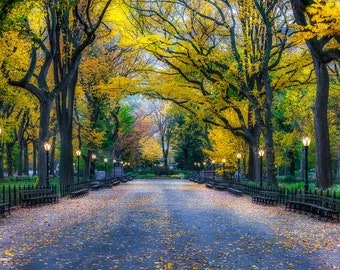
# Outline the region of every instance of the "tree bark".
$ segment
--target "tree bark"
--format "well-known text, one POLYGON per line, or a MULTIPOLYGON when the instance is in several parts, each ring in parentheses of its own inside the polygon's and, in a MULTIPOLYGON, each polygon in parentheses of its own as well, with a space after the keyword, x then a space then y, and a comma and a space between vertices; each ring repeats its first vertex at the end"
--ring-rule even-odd
POLYGON ((15 142, 8 142, 7 144, 6 142, 6 147, 7 165, 7 170, 8 176, 13 176, 14 172, 14 165, 13 149, 15 142))
POLYGON ((0 179, 4 178, 4 172, 3 159, 4 149, 4 145, 1 141, 0 143, 0 179))
POLYGON ((318 57, 313 56, 316 77, 317 79, 317 90, 316 97, 313 110, 314 112, 314 122, 316 145, 317 145, 316 150, 316 168, 317 178, 316 185, 318 188, 325 189, 332 186, 331 167, 331 156, 329 135, 328 124, 328 117, 327 110, 329 91, 329 77, 327 68, 326 64, 320 62, 318 57))
POLYGON ((57 110, 58 120, 60 131, 60 140, 61 138, 60 147, 60 183, 68 185, 73 184, 74 180, 73 161, 73 146, 72 142, 73 136, 73 115, 74 95, 76 84, 76 75, 73 80, 65 90, 61 92, 59 98, 57 98, 57 110))
MULTIPOLYGON (((314 123, 316 146, 316 165, 317 179, 316 186, 322 189, 328 188, 332 186, 331 171, 331 158, 330 143, 328 125, 328 118, 327 113, 329 90, 329 76, 326 64, 331 61, 338 59, 336 56, 329 58, 325 57, 326 53, 324 47, 327 43, 325 39, 318 39, 315 37, 305 41, 312 55, 317 84, 316 97, 313 110, 314 112, 314 123)), ((296 23, 302 26, 307 26, 308 23, 306 17, 306 7, 314 2, 310 0, 306 1, 300 0, 291 0, 291 3, 296 23)))
POLYGON ((41 102, 40 105, 40 111, 39 134, 39 144, 37 145, 38 149, 38 168, 39 184, 42 185, 46 185, 47 183, 47 154, 44 148, 44 143, 48 142, 49 138, 50 113, 52 108, 53 100, 55 99, 51 98, 49 99, 47 98, 41 102))

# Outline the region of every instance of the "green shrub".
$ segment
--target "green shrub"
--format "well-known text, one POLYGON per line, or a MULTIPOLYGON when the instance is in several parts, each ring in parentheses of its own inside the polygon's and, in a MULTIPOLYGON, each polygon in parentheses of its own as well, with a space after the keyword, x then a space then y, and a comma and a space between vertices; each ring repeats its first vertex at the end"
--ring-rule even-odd
POLYGON ((288 175, 284 176, 284 177, 283 181, 286 182, 296 182, 297 180, 295 176, 291 175, 288 175))

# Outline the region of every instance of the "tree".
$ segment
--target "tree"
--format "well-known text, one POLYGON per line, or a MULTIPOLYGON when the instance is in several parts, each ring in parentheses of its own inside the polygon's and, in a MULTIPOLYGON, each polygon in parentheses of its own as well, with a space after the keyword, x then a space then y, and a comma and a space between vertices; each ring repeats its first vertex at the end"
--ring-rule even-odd
POLYGON ((338 0, 323 1, 305 0, 291 0, 291 3, 296 23, 303 32, 294 38, 303 38, 311 54, 313 61, 317 85, 317 91, 313 110, 314 114, 314 122, 316 146, 317 167, 316 165, 317 179, 316 187, 324 189, 332 186, 331 157, 329 132, 328 111, 329 87, 330 80, 327 65, 333 61, 340 59, 340 47, 339 49, 340 37, 339 29, 340 21, 339 17, 340 7, 338 0))
POLYGON ((217 126, 221 126, 233 132, 235 136, 240 137, 250 145, 250 164, 256 171, 259 180, 259 163, 258 153, 260 133, 264 135, 267 159, 267 180, 270 185, 276 185, 275 173, 273 132, 271 111, 276 82, 273 78, 280 78, 276 73, 283 52, 286 48, 286 35, 279 37, 274 34, 280 30, 287 34, 287 23, 289 19, 285 16, 287 5, 278 1, 253 1, 223 1, 195 2, 179 1, 175 4, 167 2, 159 3, 152 5, 148 2, 129 3, 138 15, 136 25, 144 36, 135 41, 141 47, 161 61, 159 72, 173 76, 172 81, 177 82, 178 87, 183 87, 185 80, 188 93, 183 94, 184 91, 173 93, 173 87, 151 87, 163 98, 174 101, 181 106, 197 114, 205 114, 205 121, 217 126), (233 109, 239 120, 236 126, 230 125, 230 120, 224 112, 229 108, 233 109), (239 107, 239 103, 247 104, 248 108, 246 114, 239 107))
POLYGON ((157 133, 160 141, 160 145, 162 150, 162 157, 165 169, 168 169, 169 154, 170 144, 171 138, 173 134, 174 124, 172 115, 168 113, 169 108, 169 104, 163 101, 159 100, 155 100, 151 102, 150 101, 148 106, 149 110, 148 114, 151 118, 157 129, 157 133))
POLYGON ((204 129, 199 121, 191 116, 188 112, 177 108, 179 106, 174 106, 173 110, 175 111, 174 116, 174 129, 172 143, 172 148, 176 149, 175 160, 177 164, 177 167, 186 170, 193 169, 194 163, 198 163, 202 164, 204 161, 204 155, 203 150, 207 144, 204 137, 204 129))
MULTIPOLYGON (((24 5, 16 6, 15 10, 23 19, 23 23, 19 24, 19 28, 14 20, 14 31, 19 30, 22 39, 29 41, 31 49, 29 65, 25 73, 14 76, 7 64, 3 66, 4 73, 8 78, 8 82, 12 85, 26 89, 38 99, 40 106, 40 121, 38 153, 39 165, 39 178, 42 185, 46 180, 46 154, 42 144, 49 140, 49 129, 50 114, 53 102, 56 101, 57 114, 61 137, 60 168, 61 183, 69 184, 73 182, 73 164, 72 129, 74 93, 77 80, 77 75, 82 53, 95 39, 95 34, 102 22, 104 16, 112 1, 109 0, 99 4, 90 0, 81 2, 62 5, 57 5, 52 1, 47 2, 41 1, 35 2, 27 1, 24 5), (34 16, 29 16, 31 7, 35 9, 34 16)), ((17 48, 12 47, 8 50, 12 52, 17 48)))

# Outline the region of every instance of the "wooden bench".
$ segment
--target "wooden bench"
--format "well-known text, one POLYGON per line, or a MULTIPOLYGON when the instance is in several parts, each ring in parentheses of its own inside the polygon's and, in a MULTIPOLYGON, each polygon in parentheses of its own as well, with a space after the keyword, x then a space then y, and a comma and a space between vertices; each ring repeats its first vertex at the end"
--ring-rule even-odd
POLYGON ((230 183, 222 182, 216 182, 214 186, 215 189, 220 190, 227 190, 228 187, 230 187, 230 183))
POLYGON ((199 184, 205 183, 205 179, 199 175, 194 175, 190 176, 189 180, 195 182, 199 184))
POLYGON ((133 180, 133 176, 129 175, 124 175, 126 176, 122 176, 119 178, 120 182, 124 182, 125 184, 125 182, 133 180))
POLYGON ((110 181, 110 185, 112 186, 120 184, 120 180, 117 178, 115 178, 110 181))
POLYGON ((260 193, 259 194, 252 197, 252 202, 257 204, 268 205, 275 205, 278 203, 279 199, 279 193, 277 192, 264 191, 260 191, 260 193))
POLYGON ((235 195, 241 196, 243 195, 243 191, 240 190, 233 187, 229 187, 228 186, 227 191, 234 194, 235 195))
POLYGON ((20 197, 22 204, 23 207, 27 206, 35 206, 48 203, 57 203, 59 198, 58 195, 51 193, 53 192, 49 189, 30 189, 26 190, 22 190, 20 193, 20 197))
POLYGON ((71 189, 70 194, 70 198, 77 198, 87 195, 89 193, 89 189, 87 188, 83 188, 79 187, 81 188, 75 188, 71 189))
POLYGON ((330 219, 334 219, 334 215, 339 222, 340 208, 340 200, 322 196, 307 194, 300 194, 291 200, 286 201, 285 210, 292 210, 296 212, 300 212, 309 213, 314 217, 314 215, 318 215, 320 221, 324 216, 327 220, 330 219))
POLYGON ((91 182, 91 189, 95 190, 99 189, 102 185, 101 186, 100 182, 96 181, 95 182, 91 182))
POLYGON ((216 184, 216 182, 212 180, 208 179, 206 181, 206 187, 210 188, 214 188, 214 187, 216 184))
POLYGON ((1 201, 0 199, 0 215, 4 218, 6 217, 6 213, 7 211, 10 215, 10 204, 7 202, 1 201))

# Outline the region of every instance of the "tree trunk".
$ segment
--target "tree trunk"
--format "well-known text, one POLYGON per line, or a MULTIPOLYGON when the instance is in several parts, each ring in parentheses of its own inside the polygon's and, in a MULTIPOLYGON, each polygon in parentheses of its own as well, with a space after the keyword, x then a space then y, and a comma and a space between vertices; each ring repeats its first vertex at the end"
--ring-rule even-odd
POLYGON ((331 161, 330 146, 328 124, 327 107, 328 103, 329 89, 329 77, 326 64, 322 63, 315 57, 313 57, 314 61, 315 72, 317 80, 317 89, 316 98, 314 106, 314 125, 315 129, 316 149, 316 165, 317 179, 316 186, 319 188, 324 189, 328 188, 332 186, 331 169, 331 161))
POLYGON ((257 143, 255 144, 250 145, 249 161, 249 165, 251 163, 249 166, 252 171, 252 174, 254 178, 249 178, 249 180, 255 180, 256 185, 259 186, 260 184, 260 159, 258 153, 258 147, 257 143))
POLYGON ((20 177, 23 173, 23 167, 24 155, 25 141, 24 136, 24 132, 27 127, 28 111, 25 111, 22 118, 19 128, 18 133, 18 147, 19 147, 18 151, 18 155, 17 159, 18 163, 17 173, 20 177))
POLYGON ((274 149, 273 132, 269 126, 269 125, 265 128, 267 129, 265 133, 264 132, 264 137, 266 144, 265 149, 266 147, 266 174, 267 178, 266 178, 268 186, 277 186, 276 173, 275 164, 274 149))
POLYGON ((60 183, 63 184, 67 185, 72 184, 74 180, 73 169, 73 155, 72 134, 72 128, 71 128, 64 127, 60 129, 61 144, 60 142, 60 174, 59 173, 60 179, 60 183))
POLYGON ((90 152, 88 156, 83 155, 83 156, 85 163, 84 172, 84 176, 83 178, 86 182, 90 177, 90 164, 91 166, 90 157, 90 152))
POLYGON ((37 156, 38 142, 34 140, 33 141, 33 158, 32 156, 33 164, 32 168, 33 172, 33 176, 37 175, 37 156))
MULTIPOLYGON (((337 60, 338 58, 335 53, 331 53, 328 58, 324 58, 326 52, 324 49, 326 43, 324 43, 325 39, 315 37, 305 41, 312 55, 317 84, 316 97, 313 112, 314 110, 314 123, 316 146, 316 170, 317 180, 316 185, 318 188, 325 189, 332 186, 331 171, 331 158, 327 111, 329 90, 329 77, 327 67, 327 63, 333 60, 337 60)), ((313 3, 313 1, 291 0, 291 3, 295 19, 298 24, 305 27, 310 23, 310 18, 307 19, 308 14, 305 13, 307 7, 313 3)))
POLYGON ((183 168, 184 170, 188 170, 189 168, 188 164, 189 156, 189 149, 185 147, 186 148, 182 148, 183 154, 183 168))
POLYGON ((24 175, 29 175, 29 161, 28 157, 29 159, 28 147, 28 143, 26 139, 25 138, 23 143, 24 153, 24 157, 23 162, 24 166, 23 167, 23 171, 24 175))
POLYGON ((55 158, 56 140, 56 136, 53 136, 52 139, 52 143, 50 158, 50 175, 55 176, 55 158))
POLYGON ((0 143, 0 179, 4 178, 4 170, 3 161, 4 149, 4 145, 1 141, 0 143))
POLYGON ((73 146, 72 142, 73 136, 72 137, 73 127, 73 116, 74 96, 77 78, 76 73, 72 80, 66 88, 61 92, 59 97, 56 99, 58 120, 60 131, 60 140, 61 138, 60 147, 60 183, 66 185, 73 184, 74 180, 73 155, 73 146))
POLYGON ((247 177, 249 181, 256 181, 256 169, 255 160, 252 147, 249 147, 249 151, 248 155, 249 157, 248 168, 248 172, 247 177))
POLYGON ((44 144, 49 141, 49 130, 50 114, 52 106, 53 100, 54 99, 49 99, 47 98, 43 101, 41 101, 40 106, 39 140, 38 143, 38 168, 39 184, 42 185, 46 185, 47 183, 47 154, 44 148, 44 144))
POLYGON ((295 176, 295 160, 294 155, 292 150, 288 150, 286 154, 287 163, 286 168, 287 168, 285 172, 285 175, 295 176), (288 165, 288 169, 287 167, 288 165))
POLYGON ((12 143, 6 143, 6 147, 7 163, 7 170, 8 176, 13 176, 14 172, 13 156, 13 152, 14 142, 10 142, 12 143))
POLYGON ((19 135, 18 140, 18 148, 19 146, 18 153, 17 161, 18 163, 17 174, 18 176, 22 176, 23 172, 23 166, 24 150, 24 145, 23 140, 19 135))

